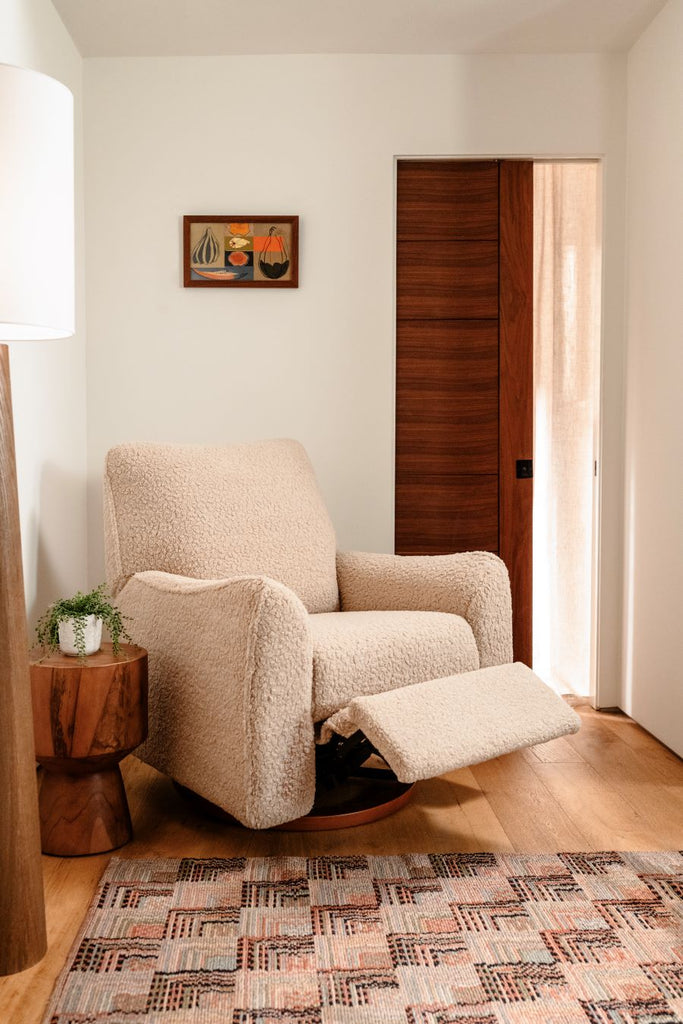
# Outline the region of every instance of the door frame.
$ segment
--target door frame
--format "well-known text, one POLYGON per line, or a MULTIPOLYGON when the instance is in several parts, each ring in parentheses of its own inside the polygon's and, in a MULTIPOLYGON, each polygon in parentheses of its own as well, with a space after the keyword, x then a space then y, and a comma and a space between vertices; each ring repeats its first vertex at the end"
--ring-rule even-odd
POLYGON ((605 475, 602 471, 606 444, 604 424, 605 392, 605 304, 607 209, 605 198, 608 163, 606 153, 506 153, 468 153, 445 154, 403 153, 393 155, 393 211, 392 230, 393 264, 392 287, 393 330, 392 349, 392 445, 391 492, 392 536, 395 522, 396 454, 396 438, 397 290, 396 256, 397 248, 397 196, 398 162, 402 160, 440 161, 445 160, 475 161, 480 160, 510 160, 559 163, 594 162, 600 166, 599 187, 601 234, 601 281, 599 350, 597 362, 598 382, 595 414, 597 422, 594 441, 595 479, 592 524, 592 581, 589 700, 593 708, 604 708, 607 702, 601 699, 602 664, 601 633, 604 578, 608 571, 603 558, 603 531, 606 527, 603 512, 605 501, 605 475))

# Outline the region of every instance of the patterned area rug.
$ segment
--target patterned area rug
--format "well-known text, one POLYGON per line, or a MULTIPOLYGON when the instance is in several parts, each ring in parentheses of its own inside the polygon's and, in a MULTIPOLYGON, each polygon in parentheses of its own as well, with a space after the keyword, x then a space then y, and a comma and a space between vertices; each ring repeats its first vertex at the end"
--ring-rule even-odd
POLYGON ((45 1021, 57 1024, 453 1024, 683 1024, 683 855, 676 853, 589 853, 534 855, 454 854, 253 859, 111 860, 55 992, 45 1021))

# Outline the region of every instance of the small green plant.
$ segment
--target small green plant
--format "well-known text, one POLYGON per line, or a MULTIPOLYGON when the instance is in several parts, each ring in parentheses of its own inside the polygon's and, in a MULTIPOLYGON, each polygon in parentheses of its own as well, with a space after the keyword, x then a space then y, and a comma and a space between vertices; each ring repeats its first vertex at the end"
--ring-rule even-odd
POLYGON ((85 657, 85 631, 87 616, 93 615, 101 619, 109 631, 115 654, 119 654, 121 639, 133 642, 124 625, 124 620, 130 618, 123 615, 111 601, 105 584, 101 584, 86 595, 79 591, 71 598, 58 600, 51 605, 39 620, 35 629, 38 642, 43 648, 53 652, 59 647, 59 624, 73 619, 75 645, 80 658, 85 657))

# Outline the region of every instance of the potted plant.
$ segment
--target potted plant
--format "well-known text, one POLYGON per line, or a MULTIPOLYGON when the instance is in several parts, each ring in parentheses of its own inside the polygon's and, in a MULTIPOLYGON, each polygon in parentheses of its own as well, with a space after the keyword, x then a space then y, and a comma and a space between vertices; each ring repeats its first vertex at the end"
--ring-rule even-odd
POLYGON ((99 650, 101 645, 102 626, 106 625, 111 636, 114 653, 119 654, 121 638, 132 642, 124 624, 125 617, 111 601, 104 583, 85 595, 79 591, 71 598, 58 600, 51 605, 35 625, 38 644, 52 652, 59 648, 65 654, 82 658, 99 650))

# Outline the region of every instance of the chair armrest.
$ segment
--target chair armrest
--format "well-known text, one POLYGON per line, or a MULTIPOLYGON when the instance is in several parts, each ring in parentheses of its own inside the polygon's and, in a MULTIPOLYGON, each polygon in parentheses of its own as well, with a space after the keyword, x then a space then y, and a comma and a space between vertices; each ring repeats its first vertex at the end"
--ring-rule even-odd
POLYGON ((403 556, 357 552, 346 552, 337 554, 337 571, 342 611, 383 610, 422 610, 447 612, 464 617, 471 627, 478 648, 481 668, 512 661, 512 616, 510 587, 507 568, 501 559, 489 552, 473 552, 445 555, 423 556, 403 556))
POLYGON ((144 572, 133 575, 116 597, 121 611, 130 616, 133 639, 148 649, 150 678, 149 736, 136 755, 224 809, 250 828, 266 828, 308 813, 314 800, 314 742, 312 716, 312 652, 307 613, 299 598, 282 584, 264 576, 246 576, 220 580, 199 580, 158 572, 144 572))

